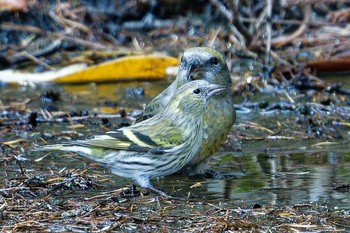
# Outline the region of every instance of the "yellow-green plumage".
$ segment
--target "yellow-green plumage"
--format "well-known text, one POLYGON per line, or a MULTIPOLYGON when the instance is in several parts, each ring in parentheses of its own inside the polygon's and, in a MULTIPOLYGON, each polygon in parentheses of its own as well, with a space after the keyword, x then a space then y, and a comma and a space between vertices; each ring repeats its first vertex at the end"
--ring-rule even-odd
POLYGON ((140 120, 149 118, 156 115, 164 109, 178 88, 187 83, 197 80, 204 80, 212 84, 217 84, 229 87, 224 92, 210 99, 204 114, 204 126, 205 130, 204 141, 199 151, 190 163, 186 165, 186 170, 192 173, 201 173, 205 172, 205 166, 203 166, 208 158, 218 151, 221 145, 224 141, 234 122, 236 117, 235 110, 233 104, 231 87, 232 83, 230 73, 224 59, 220 53, 212 48, 202 47, 197 47, 186 50, 182 56, 180 68, 177 76, 175 80, 170 86, 151 101, 145 109, 143 115, 140 120))
POLYGON ((90 139, 70 142, 66 144, 52 145, 37 148, 37 150, 58 150, 75 152, 100 163, 111 170, 115 174, 123 177, 132 178, 143 187, 151 189, 165 196, 169 197, 168 195, 154 188, 150 182, 150 178, 168 175, 178 171, 191 161, 197 153, 203 142, 203 134, 205 133, 203 121, 204 113, 208 105, 208 101, 215 95, 226 89, 226 86, 211 84, 201 79, 190 84, 185 84, 177 90, 163 111, 155 116, 137 124, 114 131, 107 132, 105 135, 96 136, 90 139))

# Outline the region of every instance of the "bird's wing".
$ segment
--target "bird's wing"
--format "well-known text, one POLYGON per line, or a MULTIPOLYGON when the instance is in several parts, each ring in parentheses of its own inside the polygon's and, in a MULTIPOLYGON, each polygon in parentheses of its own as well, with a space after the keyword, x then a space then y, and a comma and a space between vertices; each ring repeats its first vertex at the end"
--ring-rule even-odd
POLYGON ((156 154, 162 154, 166 150, 170 149, 183 143, 184 141, 180 131, 173 127, 162 127, 160 131, 158 132, 152 128, 146 128, 141 130, 133 129, 133 127, 124 128, 116 131, 112 131, 108 132, 104 135, 99 135, 87 140, 77 140, 74 144, 85 146, 90 146, 104 148, 108 149, 123 150, 131 151, 144 152, 156 154))

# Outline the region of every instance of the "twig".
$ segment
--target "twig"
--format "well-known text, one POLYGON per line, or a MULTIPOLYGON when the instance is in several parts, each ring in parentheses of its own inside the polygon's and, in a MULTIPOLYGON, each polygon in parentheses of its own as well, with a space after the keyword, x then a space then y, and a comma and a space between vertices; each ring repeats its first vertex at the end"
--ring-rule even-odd
MULTIPOLYGON (((249 23, 255 24, 254 25, 254 32, 251 34, 255 36, 253 36, 251 41, 250 42, 249 48, 251 48, 259 39, 261 35, 260 27, 263 22, 265 22, 267 21, 263 19, 266 17, 266 6, 263 11, 261 13, 258 18, 250 21, 249 23)), ((241 20, 242 22, 244 21, 242 20, 241 20)))
POLYGON ((282 64, 286 66, 293 67, 293 65, 287 61, 281 58, 278 54, 271 50, 270 53, 270 54, 273 58, 277 60, 282 64))
MULTIPOLYGON (((31 54, 30 55, 29 53, 25 51, 16 55, 17 57, 17 55, 23 57, 20 59, 23 63, 24 60, 27 60, 22 58, 24 57, 44 67, 49 70, 56 70, 56 69, 50 66, 44 62, 37 58, 31 54)), ((18 63, 18 60, 17 61, 18 63)))
MULTIPOLYGON (((119 114, 108 115, 104 114, 97 114, 99 115, 88 116, 74 117, 70 117, 69 120, 70 122, 77 121, 81 121, 91 119, 101 119, 105 118, 110 119, 117 118, 121 118, 121 115, 119 114)), ((59 123, 61 122, 65 122, 68 120, 65 116, 65 118, 55 118, 37 119, 38 123, 55 122, 59 123)), ((127 116, 126 119, 131 121, 134 120, 136 119, 130 116, 127 116)))
MULTIPOLYGON (((277 24, 294 25, 298 25, 302 24, 303 21, 302 20, 298 20, 288 19, 289 20, 281 19, 271 19, 271 24, 277 24)), ((309 22, 309 25, 312 26, 318 27, 323 26, 336 26, 337 24, 330 22, 319 21, 315 21, 313 22, 309 22)), ((253 18, 242 18, 241 21, 245 23, 255 23, 260 21, 261 19, 261 23, 267 22, 267 20, 258 18, 259 19, 253 18)))
POLYGON ((279 47, 281 47, 295 40, 307 30, 311 17, 311 4, 307 4, 304 8, 304 15, 305 15, 304 19, 302 23, 296 31, 290 35, 278 37, 274 39, 273 39, 271 43, 278 48, 279 47))
MULTIPOLYGON (((181 19, 179 20, 161 20, 155 19, 154 21, 153 19, 152 25, 149 25, 147 26, 151 29, 163 28, 168 27, 178 27, 183 26, 186 22, 186 21, 181 19)), ((141 30, 145 29, 145 22, 143 21, 127 21, 122 24, 122 28, 125 30, 141 30)))
POLYGON ((215 32, 213 37, 210 41, 208 45, 209 47, 213 47, 216 39, 217 39, 218 34, 219 34, 222 29, 220 26, 215 32))
POLYGON ((27 187, 9 187, 11 188, 6 188, 0 189, 0 192, 14 191, 21 190, 28 190, 31 188, 27 187))
MULTIPOLYGON (((239 30, 244 30, 242 29, 237 28, 237 25, 233 23, 234 19, 233 14, 233 12, 230 12, 220 1, 216 0, 211 0, 212 5, 214 5, 225 18, 229 21, 230 29, 238 40, 241 46, 245 47, 246 45, 246 39, 244 33, 243 33, 239 30)), ((247 37, 250 38, 250 36, 247 37)), ((238 17, 237 15, 236 17, 238 17)))
POLYGON ((64 35, 57 33, 52 34, 57 37, 65 40, 70 41, 79 45, 82 45, 90 48, 97 49, 104 49, 104 50, 108 49, 108 46, 102 45, 96 42, 93 42, 85 40, 79 38, 75 38, 64 35))
POLYGON ((78 22, 62 17, 57 16, 54 12, 50 11, 48 14, 53 20, 62 25, 65 25, 73 28, 74 29, 78 29, 86 33, 91 34, 91 31, 88 26, 86 26, 78 22))
MULTIPOLYGON (((60 48, 62 41, 63 40, 54 40, 53 42, 46 47, 37 51, 30 53, 30 54, 27 52, 15 55, 10 61, 11 64, 17 64, 25 61, 30 59, 31 60, 36 60, 34 61, 40 63, 41 61, 36 58, 42 56, 43 56, 51 54, 55 52, 60 48)), ((49 66, 48 69, 53 69, 53 68, 49 66)), ((48 66, 45 63, 41 65, 43 65, 48 66)))
POLYGON ((283 92, 283 93, 288 100, 291 104, 295 104, 295 100, 294 102, 293 98, 291 98, 291 97, 285 89, 283 92))
POLYGON ((266 11, 266 16, 267 20, 266 29, 267 38, 266 49, 266 56, 265 65, 269 66, 268 65, 270 64, 270 60, 271 42, 271 24, 272 6, 272 0, 267 0, 266 11))
POLYGON ((36 33, 38 34, 45 35, 46 33, 46 32, 37 27, 33 26, 26 25, 22 25, 10 23, 1 23, 0 25, 0 29, 3 30, 23 31, 24 31, 32 33, 36 33))
POLYGON ((244 36, 245 42, 249 42, 248 43, 252 40, 252 36, 249 32, 247 28, 243 25, 240 19, 240 15, 239 8, 241 3, 239 0, 237 1, 228 1, 228 3, 231 9, 232 13, 232 15, 236 17, 233 17, 232 16, 232 21, 231 21, 235 27, 236 28, 237 28, 240 33, 240 34, 244 36))

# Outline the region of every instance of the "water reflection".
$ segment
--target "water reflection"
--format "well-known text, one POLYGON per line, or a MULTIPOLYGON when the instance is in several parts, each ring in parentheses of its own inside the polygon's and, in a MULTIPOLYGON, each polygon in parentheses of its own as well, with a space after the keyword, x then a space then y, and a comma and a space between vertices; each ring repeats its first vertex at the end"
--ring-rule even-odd
MULTIPOLYGON (((294 154, 256 154, 256 160, 243 160, 241 165, 245 172, 242 176, 224 180, 210 180, 207 185, 207 190, 213 197, 229 199, 235 202, 267 204, 277 205, 328 200, 336 200, 341 201, 347 205, 350 201, 350 193, 345 188, 343 192, 334 190, 334 184, 350 184, 350 161, 349 154, 330 151, 321 151, 316 153, 294 154), (257 170, 254 163, 258 166, 257 170)), ((253 154, 247 155, 247 157, 254 158, 253 154)))

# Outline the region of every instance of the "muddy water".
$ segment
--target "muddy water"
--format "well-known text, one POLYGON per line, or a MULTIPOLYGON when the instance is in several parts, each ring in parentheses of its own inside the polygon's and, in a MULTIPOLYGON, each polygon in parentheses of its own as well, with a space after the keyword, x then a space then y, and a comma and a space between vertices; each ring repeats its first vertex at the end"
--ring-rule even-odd
MULTIPOLYGON (((225 178, 206 179, 199 177, 189 177, 179 174, 175 174, 153 182, 171 194, 184 197, 190 194, 193 198, 231 201, 235 203, 257 204, 287 204, 320 201, 332 201, 341 202, 345 206, 350 206, 350 188, 338 188, 343 184, 350 184, 350 144, 348 143, 350 136, 349 130, 344 130, 345 140, 327 144, 315 139, 301 140, 241 140, 234 136, 239 123, 249 121, 256 122, 268 128, 270 123, 290 118, 290 113, 263 115, 258 112, 245 113, 238 111, 236 125, 232 128, 230 143, 234 145, 223 150, 210 161, 211 169, 226 175, 225 178)), ((41 93, 53 89, 61 93, 61 100, 53 104, 61 111, 86 111, 100 113, 118 113, 121 106, 134 116, 151 98, 166 87, 168 82, 163 82, 139 82, 93 85, 77 85, 69 86, 49 85, 37 87, 4 86, 0 88, 1 100, 4 105, 14 101, 22 101, 27 98, 32 99, 25 109, 38 111, 39 107, 46 103, 39 102, 41 93)), ((29 153, 27 159, 33 162, 26 165, 29 175, 49 171, 48 167, 54 163, 56 167, 69 169, 84 168, 91 165, 110 179, 108 184, 101 181, 101 191, 104 191, 130 185, 131 181, 111 174, 103 168, 77 156, 69 156, 56 153, 39 162, 33 161, 42 155, 29 153)), ((42 134, 52 135, 62 131, 71 131, 69 123, 43 123, 33 130, 26 129, 11 131, 2 135, 1 141, 6 141, 18 138, 24 138, 37 143, 42 134)), ((75 129, 78 138, 82 138, 94 134, 102 133, 100 122, 96 120, 96 125, 88 125, 82 128, 75 129)), ((5 174, 14 175, 19 171, 15 169, 5 174)), ((56 139, 45 138, 48 142, 54 143, 56 139)), ((111 119, 111 124, 118 124, 118 120, 111 119)), ((347 81, 346 87, 350 87, 350 82, 347 81)))

